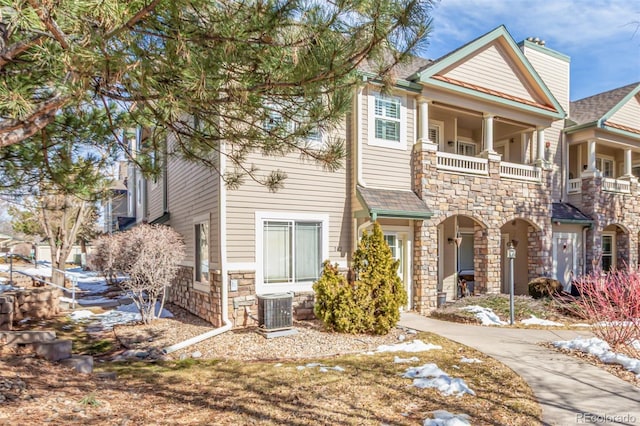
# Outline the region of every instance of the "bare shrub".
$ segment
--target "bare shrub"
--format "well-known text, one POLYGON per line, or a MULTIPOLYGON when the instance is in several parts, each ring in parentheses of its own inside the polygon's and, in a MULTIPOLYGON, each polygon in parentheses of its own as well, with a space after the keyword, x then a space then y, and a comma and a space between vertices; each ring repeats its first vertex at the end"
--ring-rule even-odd
POLYGON ((117 285, 118 266, 117 264, 120 251, 120 234, 113 234, 111 235, 104 235, 95 240, 93 244, 93 252, 90 258, 90 268, 97 271, 101 272, 109 285, 117 285))
POLYGON ((160 225, 150 225, 144 224, 135 227, 128 231, 101 238, 97 241, 96 246, 94 263, 97 269, 113 277, 122 274, 126 276, 125 280, 120 283, 121 287, 130 293, 133 300, 140 312, 143 322, 149 324, 156 316, 155 302, 160 302, 157 317, 162 311, 166 296, 166 289, 177 274, 179 262, 183 260, 185 253, 185 248, 180 235, 171 228, 160 225))
POLYGON ((599 338, 607 342, 614 350, 634 356, 640 355, 640 350, 633 345, 633 341, 640 341, 640 272, 626 268, 604 273, 600 270, 581 277, 573 283, 580 295, 571 298, 573 302, 571 309, 580 317, 591 322, 593 333, 599 338))

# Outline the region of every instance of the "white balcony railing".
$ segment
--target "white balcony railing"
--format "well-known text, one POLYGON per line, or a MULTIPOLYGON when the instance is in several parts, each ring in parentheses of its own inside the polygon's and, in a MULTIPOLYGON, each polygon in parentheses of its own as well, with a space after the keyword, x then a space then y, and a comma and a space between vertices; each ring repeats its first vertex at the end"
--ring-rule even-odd
POLYGON ((500 162, 500 176, 503 177, 513 179, 529 181, 540 182, 541 180, 541 169, 535 166, 505 162, 500 162))
POLYGON ((630 182, 627 180, 621 180, 610 178, 603 178, 602 183, 602 191, 621 193, 630 193, 630 182))
POLYGON ((437 153, 437 169, 469 174, 488 175, 488 160, 483 158, 479 158, 438 151, 437 153))
POLYGON ((577 193, 581 193, 582 187, 582 179, 578 178, 580 179, 569 179, 568 182, 568 191, 566 191, 570 194, 577 193))

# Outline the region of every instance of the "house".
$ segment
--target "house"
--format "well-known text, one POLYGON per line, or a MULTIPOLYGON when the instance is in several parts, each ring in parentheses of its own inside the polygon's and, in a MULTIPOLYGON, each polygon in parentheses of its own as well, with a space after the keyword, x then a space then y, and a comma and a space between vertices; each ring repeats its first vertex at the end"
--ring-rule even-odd
MULTIPOLYGON (((572 279, 598 265, 605 268, 638 261, 637 180, 632 174, 640 170, 640 133, 638 84, 570 103, 569 83, 570 59, 533 38, 517 43, 502 26, 434 61, 417 58, 396 68, 397 79, 392 94, 383 94, 374 74, 363 68, 366 83, 354 93, 352 107, 339 132, 350 152, 343 170, 330 173, 293 155, 274 159, 255 154, 247 160, 264 169, 284 168, 288 176, 285 187, 274 194, 251 180, 234 190, 227 189, 220 176, 204 168, 174 157, 163 165, 163 175, 154 181, 135 182, 141 207, 135 212, 139 221, 167 223, 184 237, 188 253, 175 284, 170 289, 170 300, 220 327, 228 317, 236 327, 249 324, 256 310, 256 295, 294 291, 294 314, 299 319, 313 316, 313 283, 318 277, 325 258, 347 270, 359 236, 377 220, 382 226, 386 240, 400 264, 399 272, 410 299, 406 308, 425 313, 436 307, 438 292, 452 298, 459 297, 458 280, 464 276, 472 292, 507 292, 507 247, 515 249, 515 293, 526 294, 528 281, 539 276, 554 276, 568 287, 572 279)), ((226 170, 225 155, 217 157, 221 170, 226 170)))

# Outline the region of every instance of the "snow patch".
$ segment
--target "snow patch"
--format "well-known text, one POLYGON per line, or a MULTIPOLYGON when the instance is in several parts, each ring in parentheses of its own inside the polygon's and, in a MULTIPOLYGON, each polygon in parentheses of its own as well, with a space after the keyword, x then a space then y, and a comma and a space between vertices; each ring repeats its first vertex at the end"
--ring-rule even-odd
POLYGON ((438 390, 445 396, 449 396, 454 394, 459 397, 467 393, 475 396, 475 392, 469 388, 464 380, 459 378, 452 378, 434 364, 430 363, 419 367, 413 367, 406 370, 403 377, 413 379, 413 385, 420 388, 434 388, 438 390))
POLYGON ((609 344, 602 340, 594 337, 595 338, 585 339, 579 338, 568 341, 559 341, 553 342, 553 345, 559 348, 581 351, 582 352, 591 354, 597 357, 603 362, 609 364, 621 364, 625 369, 634 373, 640 378, 640 359, 628 357, 628 356, 611 351, 609 344))
POLYGON ((433 419, 425 419, 423 425, 424 426, 470 426, 469 417, 467 414, 453 414, 445 410, 437 410, 433 412, 433 419))
POLYGON ((564 326, 564 324, 548 320, 541 319, 535 316, 536 315, 530 315, 532 316, 528 319, 522 320, 521 323, 528 325, 552 326, 564 326))
POLYGON ((405 358, 401 358, 397 356, 395 356, 394 359, 394 363, 406 363, 419 362, 419 358, 414 356, 415 357, 405 358))
POLYGON ((438 349, 442 349, 442 347, 438 345, 434 345, 429 343, 425 343, 418 339, 409 342, 405 342, 397 344, 389 345, 382 345, 377 348, 376 352, 421 352, 433 350, 438 349))
POLYGON ((476 318, 477 318, 481 321, 482 325, 506 325, 507 323, 503 321, 495 314, 491 308, 487 308, 477 305, 470 305, 459 309, 467 311, 474 313, 476 318))
POLYGON ((482 363, 482 361, 478 359, 474 358, 467 358, 463 356, 462 358, 461 356, 460 362, 465 363, 482 363))

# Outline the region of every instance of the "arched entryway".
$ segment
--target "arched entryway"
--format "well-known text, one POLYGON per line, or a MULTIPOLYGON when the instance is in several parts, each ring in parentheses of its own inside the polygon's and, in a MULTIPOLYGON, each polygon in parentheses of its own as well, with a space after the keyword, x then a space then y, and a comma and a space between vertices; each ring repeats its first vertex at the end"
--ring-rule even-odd
POLYGON ((487 276, 482 272, 486 270, 486 256, 477 256, 486 245, 486 234, 481 231, 487 228, 483 223, 469 216, 461 215, 453 215, 442 221, 438 226, 438 292, 443 292, 447 294, 447 300, 453 300, 475 292, 480 292, 487 286, 482 278, 487 276), (458 285, 463 279, 467 287, 458 285))
POLYGON ((541 238, 540 232, 540 228, 528 220, 520 218, 515 218, 505 223, 501 228, 501 242, 500 246, 501 260, 501 275, 500 273, 501 284, 500 288, 502 293, 509 293, 509 284, 510 262, 506 255, 507 250, 510 246, 514 248, 516 255, 513 262, 514 270, 514 293, 518 295, 524 295, 528 294, 528 283, 536 269, 535 258, 531 255, 535 250, 537 239, 541 238))

